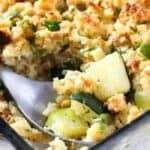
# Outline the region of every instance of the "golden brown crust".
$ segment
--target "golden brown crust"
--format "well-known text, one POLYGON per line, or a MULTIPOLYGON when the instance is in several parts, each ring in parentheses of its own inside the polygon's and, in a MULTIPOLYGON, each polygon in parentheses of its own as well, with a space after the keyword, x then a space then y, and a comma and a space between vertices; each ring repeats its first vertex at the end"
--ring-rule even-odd
POLYGON ((123 12, 121 13, 125 13, 124 12, 129 16, 135 17, 133 18, 138 22, 142 22, 140 23, 145 22, 149 22, 150 20, 150 8, 147 8, 143 6, 138 3, 129 3, 129 2, 125 4, 125 7, 123 12))

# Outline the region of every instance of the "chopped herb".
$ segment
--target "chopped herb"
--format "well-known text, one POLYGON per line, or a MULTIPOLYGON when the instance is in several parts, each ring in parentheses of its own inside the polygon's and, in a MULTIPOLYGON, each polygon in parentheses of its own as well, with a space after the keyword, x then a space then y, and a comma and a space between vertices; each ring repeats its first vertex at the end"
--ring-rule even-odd
POLYGON ((43 54, 43 50, 38 48, 36 48, 32 46, 30 46, 30 50, 34 56, 41 56, 43 54))
POLYGON ((76 8, 74 6, 70 6, 69 9, 70 14, 71 13, 75 11, 76 8))
POLYGON ((59 26, 61 22, 59 21, 54 20, 50 20, 46 19, 44 25, 45 23, 45 25, 49 31, 58 31, 60 28, 60 26, 59 26))
POLYGON ((11 23, 11 28, 15 26, 16 26, 17 20, 12 20, 11 23))
POLYGON ((115 9, 120 12, 122 8, 120 7, 122 6, 116 6, 115 9))
POLYGON ((91 51, 93 49, 91 48, 83 48, 85 49, 81 49, 80 52, 83 53, 87 53, 91 51))
POLYGON ((104 123, 105 122, 104 118, 100 117, 95 119, 92 121, 95 123, 104 123))
POLYGON ((103 130, 101 131, 106 130, 106 126, 107 127, 105 123, 105 119, 102 117, 100 117, 95 119, 94 118, 93 123, 99 123, 100 127, 100 130, 103 130))
POLYGON ((100 126, 100 130, 104 131, 105 129, 106 131, 107 126, 105 124, 101 123, 100 126))

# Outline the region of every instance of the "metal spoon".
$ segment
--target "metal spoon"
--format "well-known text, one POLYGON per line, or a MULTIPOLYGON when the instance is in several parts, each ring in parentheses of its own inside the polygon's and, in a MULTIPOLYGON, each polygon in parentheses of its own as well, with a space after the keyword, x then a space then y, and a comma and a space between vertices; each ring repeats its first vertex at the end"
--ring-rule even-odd
POLYGON ((50 131, 46 130, 44 127, 45 119, 46 119, 42 114, 42 113, 47 106, 48 102, 53 99, 57 97, 56 92, 53 88, 52 86, 52 82, 34 81, 23 76, 17 74, 10 70, 6 68, 2 68, 1 66, 0 71, 0 77, 6 87, 16 103, 18 107, 27 119, 34 125, 39 129, 45 133, 46 133, 53 137, 59 137, 65 141, 67 141, 76 143, 81 144, 88 145, 95 144, 90 142, 85 142, 73 139, 65 138, 59 136, 50 131))

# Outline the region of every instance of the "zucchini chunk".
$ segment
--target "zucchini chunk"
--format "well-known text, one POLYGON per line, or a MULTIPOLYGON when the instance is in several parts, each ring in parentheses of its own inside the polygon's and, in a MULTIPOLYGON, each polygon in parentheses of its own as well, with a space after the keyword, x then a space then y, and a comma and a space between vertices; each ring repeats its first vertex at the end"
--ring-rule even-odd
POLYGON ((74 110, 70 108, 63 108, 65 109, 61 109, 57 110, 49 115, 45 127, 46 125, 47 129, 52 130, 55 134, 68 138, 82 138, 80 137, 86 134, 87 127, 88 129, 88 124, 84 121, 78 116, 76 114, 74 110))
POLYGON ((107 55, 106 57, 99 61, 92 63, 90 67, 86 70, 86 72, 89 76, 90 78, 96 82, 98 86, 96 91, 95 94, 100 100, 105 100, 109 97, 114 95, 118 93, 127 93, 130 89, 130 84, 127 73, 125 67, 122 57, 118 52, 114 52, 114 53, 107 55))
POLYGON ((87 122, 92 123, 92 120, 98 117, 99 115, 96 113, 86 105, 76 100, 71 100, 71 109, 73 109, 76 113, 77 115, 81 117, 87 122))
POLYGON ((103 107, 103 103, 94 97, 94 96, 87 93, 79 92, 75 92, 77 93, 73 93, 70 97, 70 99, 79 101, 80 102, 88 106, 89 107, 95 112, 99 114, 106 111, 107 110, 103 107))
POLYGON ((134 99, 137 106, 144 109, 145 110, 150 110, 150 93, 149 93, 142 91, 136 91, 134 95, 134 99))

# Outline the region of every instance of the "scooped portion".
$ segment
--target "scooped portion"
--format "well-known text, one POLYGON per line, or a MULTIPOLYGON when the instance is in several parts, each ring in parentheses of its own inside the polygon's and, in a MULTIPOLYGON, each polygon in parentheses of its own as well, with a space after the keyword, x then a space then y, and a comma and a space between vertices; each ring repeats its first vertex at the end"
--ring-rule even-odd
MULTIPOLYGON (((49 110, 47 114, 48 118, 46 122, 45 127, 49 130, 60 136, 70 138, 80 139, 90 141, 99 141, 103 139, 107 136, 114 132, 117 128, 118 123, 116 121, 117 117, 113 114, 117 113, 121 114, 125 114, 125 120, 129 114, 130 107, 128 103, 125 95, 130 92, 130 83, 129 79, 124 62, 123 58, 120 53, 116 52, 108 55, 102 59, 96 62, 92 62, 85 70, 81 72, 77 71, 68 71, 63 79, 54 78, 54 87, 58 93, 58 96, 55 103, 48 105, 55 106, 55 109, 49 110)), ((140 109, 139 112, 140 115, 140 109)))

